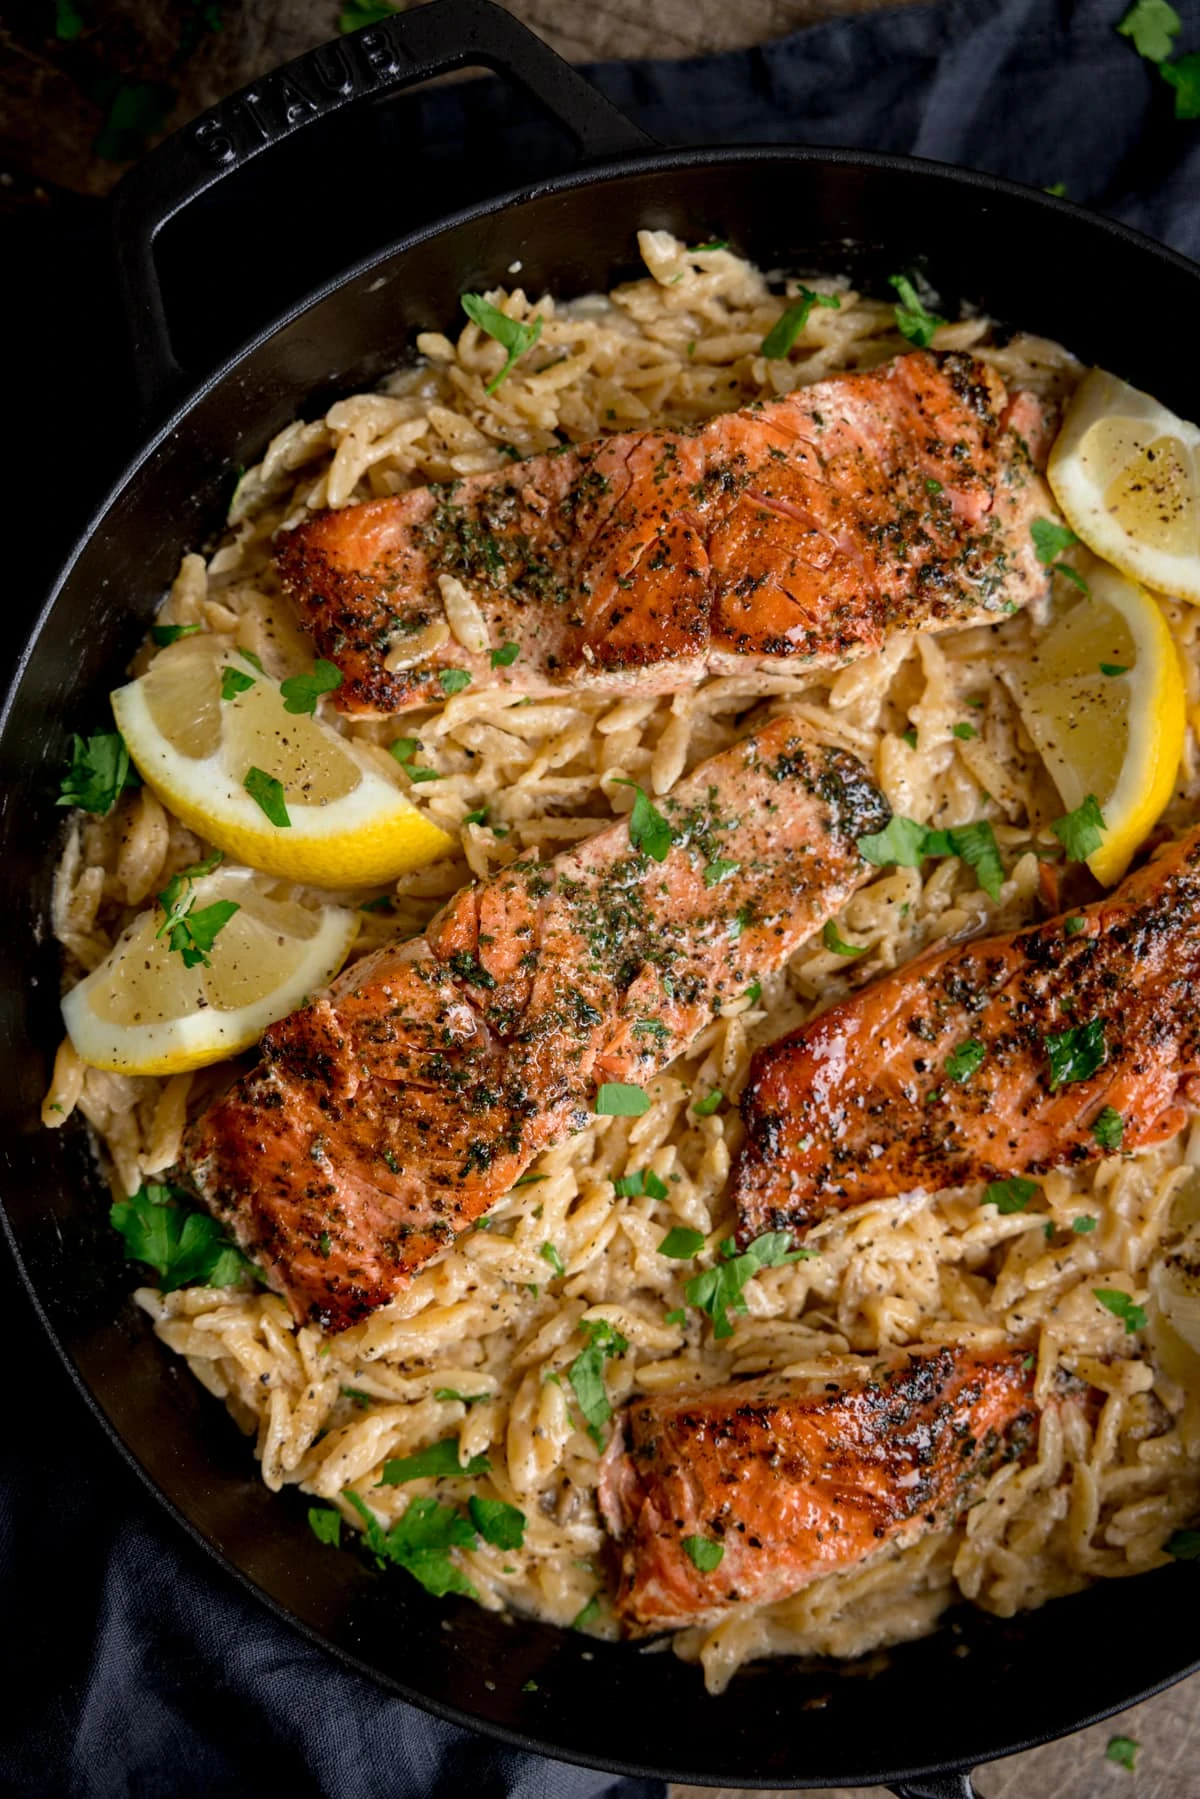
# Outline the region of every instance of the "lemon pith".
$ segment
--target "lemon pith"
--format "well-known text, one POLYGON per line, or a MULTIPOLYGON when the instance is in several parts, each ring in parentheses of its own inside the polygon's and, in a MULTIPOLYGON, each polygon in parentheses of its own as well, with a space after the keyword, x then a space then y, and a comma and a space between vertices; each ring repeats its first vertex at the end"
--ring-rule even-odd
POLYGON ((338 888, 386 883, 449 852, 455 841, 420 810, 352 742, 315 717, 287 713, 277 684, 257 670, 250 685, 227 700, 221 698, 222 669, 253 673, 227 641, 208 636, 185 639, 160 652, 145 675, 112 694, 114 716, 137 770, 150 789, 185 825, 241 863, 297 881, 338 888), (251 768, 259 768, 281 784, 290 826, 274 825, 242 784, 251 768))
POLYGON ((1177 416, 1151 397, 1103 370, 1092 369, 1076 390, 1049 458, 1048 480, 1067 522, 1088 548, 1134 579, 1162 593, 1200 603, 1200 428, 1177 416))
POLYGON ((63 1016, 74 1047, 89 1065, 128 1074, 171 1075, 224 1059, 255 1043, 267 1026, 294 1009, 338 971, 354 940, 360 920, 351 909, 329 905, 311 906, 275 892, 277 881, 247 868, 229 868, 194 881, 194 898, 197 909, 227 899, 239 907, 213 940, 208 963, 189 968, 158 932, 165 915, 157 908, 138 914, 101 964, 63 998, 63 1016))
POLYGON ((1105 885, 1117 882, 1170 799, 1183 750, 1185 730, 1185 690, 1174 641, 1159 605, 1147 591, 1115 570, 1093 562, 1085 570, 1091 592, 1054 621, 1012 681, 1019 710, 1068 811, 1076 809, 1090 793, 1098 800, 1106 822, 1103 841, 1088 859, 1090 869, 1105 885))

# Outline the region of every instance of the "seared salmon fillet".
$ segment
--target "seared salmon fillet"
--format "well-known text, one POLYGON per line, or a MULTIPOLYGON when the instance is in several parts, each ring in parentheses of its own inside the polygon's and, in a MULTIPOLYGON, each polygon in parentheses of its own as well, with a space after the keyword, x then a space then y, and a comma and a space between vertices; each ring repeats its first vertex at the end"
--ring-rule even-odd
POLYGON ((641 1084, 682 1052, 727 1000, 739 997, 756 974, 780 965, 870 873, 855 840, 885 822, 889 810, 852 755, 819 744, 783 716, 694 771, 664 801, 649 840, 634 821, 621 821, 550 862, 520 859, 486 884, 462 890, 420 940, 380 950, 346 970, 329 992, 266 1031, 259 1062, 201 1115, 186 1138, 184 1167, 196 1190, 287 1297, 297 1317, 340 1330, 396 1296, 419 1267, 486 1211, 543 1149, 590 1122, 599 1083, 641 1084))
POLYGON ((709 420, 692 431, 631 431, 527 459, 504 469, 318 515, 277 538, 282 583, 319 649, 343 674, 335 702, 347 712, 384 714, 444 698, 437 676, 450 667, 468 672, 475 683, 525 692, 577 685, 600 690, 675 691, 705 673, 782 660, 835 666, 876 648, 889 633, 935 630, 997 619, 1045 591, 1048 577, 1034 554, 1029 528, 1034 516, 1058 516, 1037 468, 1047 449, 1051 424, 1041 403, 1024 391, 1011 398, 988 365, 967 355, 913 352, 871 372, 845 375, 709 420), (463 643, 451 633, 464 599, 480 610, 463 643), (515 659, 493 668, 491 654, 515 645, 515 659))
POLYGON ((1188 1087, 1200 1069, 1200 828, 1169 845, 1110 895, 1086 908, 1013 933, 928 953, 756 1054, 743 1098, 746 1138, 732 1175, 741 1235, 748 1240, 767 1229, 808 1227, 828 1209, 921 1188, 931 1191, 1089 1161, 1120 1147, 1128 1151, 1163 1142, 1184 1127, 1188 1087))
POLYGON ((733 1604, 778 1601, 826 1575, 950 1525, 1000 1463, 1022 1456, 1032 1444, 1037 1424, 1031 1357, 1021 1349, 978 1350, 943 1345, 863 1361, 859 1374, 828 1380, 750 1379, 706 1391, 679 1391, 631 1402, 604 1458, 598 1497, 603 1519, 619 1545, 621 1572, 616 1608, 631 1633, 637 1635, 711 1619, 733 1604))

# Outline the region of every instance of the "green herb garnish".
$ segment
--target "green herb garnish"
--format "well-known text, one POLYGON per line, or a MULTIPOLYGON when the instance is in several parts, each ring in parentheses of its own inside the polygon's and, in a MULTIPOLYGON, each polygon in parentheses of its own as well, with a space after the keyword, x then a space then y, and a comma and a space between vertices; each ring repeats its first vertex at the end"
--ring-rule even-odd
POLYGON ((1145 1327, 1148 1317, 1144 1308, 1134 1303, 1128 1294, 1119 1289, 1102 1288, 1093 1290, 1093 1294, 1102 1306, 1124 1323, 1126 1334, 1132 1334, 1145 1327))
POLYGON ((641 1169, 614 1180, 614 1192, 619 1197, 626 1198, 649 1197, 659 1201, 665 1199, 668 1194, 668 1187, 651 1169, 641 1169))
POLYGON ((932 311, 926 306, 909 276, 901 274, 889 277, 889 283, 900 297, 895 309, 896 325, 902 335, 916 346, 926 349, 931 344, 936 330, 947 323, 946 319, 932 311))
POLYGON ((1136 1755, 1140 1747, 1138 1740, 1122 1735, 1115 1735, 1110 1738, 1106 1747, 1105 1754, 1107 1760, 1130 1771, 1134 1771, 1136 1755))
POLYGON ((682 1539, 682 1548, 700 1573, 710 1573, 718 1567, 723 1558, 724 1545, 699 1535, 691 1535, 682 1539))
POLYGON ((270 823, 279 828, 290 828, 291 822, 287 809, 283 785, 279 780, 257 767, 250 767, 243 782, 244 788, 256 802, 270 823))
POLYGON ((975 739, 978 735, 976 728, 968 722, 959 722, 951 726, 951 734, 957 739, 964 741, 975 739))
POLYGON ((723 1091, 718 1088, 714 1088, 701 1100, 693 1101, 691 1109, 694 1116, 704 1118, 711 1116, 717 1111, 724 1099, 723 1091))
POLYGON ((120 733, 114 731, 94 734, 86 739, 76 734, 71 737, 69 766, 61 781, 57 805, 77 807, 95 815, 104 816, 110 811, 123 790, 140 785, 139 779, 131 767, 128 751, 120 733))
POLYGON ((393 16, 397 8, 388 0, 348 0, 338 18, 338 32, 344 35, 381 22, 393 16))
POLYGON ((566 1272, 565 1265, 557 1249, 553 1243, 547 1241, 542 1244, 539 1251, 540 1257, 547 1262, 555 1275, 560 1278, 564 1276, 566 1272))
MULTIPOLYGON (((153 642, 159 647, 165 647, 181 639, 202 631, 204 627, 196 622, 189 624, 157 624, 152 626, 150 633, 153 642)), ((333 1514, 338 1517, 340 1523, 340 1514, 333 1514)))
POLYGON ((1171 56, 1174 40, 1181 28, 1180 16, 1167 0, 1137 0, 1116 27, 1118 33, 1129 38, 1138 54, 1150 62, 1161 63, 1171 56))
POLYGON ((1037 1183, 1022 1177, 1017 1176, 1009 1179, 989 1183, 985 1189, 984 1202, 994 1204, 1001 1215, 1008 1215, 1023 1211, 1038 1191, 1037 1183))
POLYGON ((603 1428, 611 1417, 612 1413, 603 1376, 604 1363, 611 1357, 623 1355, 628 1349, 628 1341, 605 1320, 580 1320, 579 1328, 587 1338, 587 1346, 567 1368, 566 1373, 589 1433, 598 1448, 603 1446, 603 1428))
POLYGON ((1097 1221, 1095 1217, 1090 1215, 1080 1215, 1073 1220, 1071 1228, 1074 1234, 1083 1235, 1092 1233, 1097 1228, 1097 1221))
POLYGON ((221 672, 220 695, 222 701, 228 702, 252 688, 256 683, 254 678, 243 671, 232 667, 223 667, 221 672))
POLYGON ((471 683, 472 677, 468 671, 457 668, 447 668, 438 672, 438 681, 447 698, 465 690, 471 683))
POLYGON ((673 833, 667 819, 654 806, 640 786, 631 780, 621 777, 614 783, 634 788, 635 802, 628 820, 629 839, 633 847, 657 862, 665 861, 670 851, 673 840, 673 833))
POLYGON ((733 1334, 729 1313, 744 1314, 747 1308, 742 1291, 750 1279, 764 1269, 811 1258, 816 1252, 803 1249, 792 1250, 790 1233, 782 1231, 763 1234, 752 1242, 743 1253, 738 1254, 733 1238, 726 1240, 721 1246, 719 1259, 714 1266, 689 1280, 685 1287, 685 1296, 689 1304, 706 1313, 712 1321, 714 1338, 721 1339, 733 1334))
POLYGON ((786 309, 763 340, 760 347, 761 353, 769 359, 781 359, 787 357, 795 340, 805 328, 814 305, 832 309, 840 309, 840 300, 837 296, 820 294, 802 286, 798 295, 786 309))
POLYGON ((739 861, 723 858, 716 858, 705 866, 703 874, 705 888, 711 888, 736 873, 742 867, 739 861))
POLYGON ((466 1394, 455 1389, 439 1388, 434 1391, 434 1399, 443 1402, 458 1402, 468 1406, 494 1397, 490 1392, 483 1392, 475 1394, 466 1394))
POLYGON ((342 675, 335 665, 325 659, 316 659, 311 673, 296 675, 281 682, 280 689, 286 711, 293 715, 314 714, 321 695, 337 690, 342 685, 342 675))
POLYGON ((1093 1121, 1092 1132, 1093 1136, 1098 1145, 1108 1151, 1117 1151, 1122 1147, 1124 1122, 1121 1113, 1111 1106, 1107 1104, 1093 1121))
POLYGON ((195 906, 194 881, 210 873, 223 859, 222 851, 215 850, 208 858, 172 876, 157 898, 165 917, 156 934, 156 939, 167 935, 169 950, 180 953, 185 967, 210 966, 209 953, 219 932, 241 908, 235 901, 221 900, 198 910, 195 906))
POLYGON ((504 1501, 472 1495, 468 1501, 468 1510, 471 1520, 479 1534, 486 1542, 505 1550, 519 1549, 523 1547, 526 1516, 520 1509, 504 1501))
POLYGON ((1164 1545, 1165 1551, 1177 1560, 1200 1560, 1200 1529, 1181 1528, 1173 1533, 1164 1545))
POLYGON ((647 1093, 639 1086, 627 1083, 604 1083, 598 1088, 594 1110, 596 1116, 642 1117, 649 1109, 650 1099, 647 1093))
POLYGON ((671 1229, 658 1245, 658 1253, 668 1258, 683 1260, 692 1259, 703 1248, 705 1241, 705 1233, 687 1227, 677 1226, 671 1229))
POLYGON ((398 1485, 415 1479, 475 1476, 490 1471, 490 1462, 485 1455, 473 1456, 465 1466, 460 1465, 458 1438, 446 1438, 407 1457, 391 1459, 385 1462, 378 1485, 398 1485))
POLYGON ((339 1547, 341 1541, 342 1515, 332 1508, 320 1507, 309 1507, 307 1514, 308 1523, 314 1535, 323 1544, 339 1547))
POLYGON ((1100 847, 1106 827, 1102 812, 1094 795, 1088 794, 1077 808, 1051 824, 1051 830, 1063 845, 1069 859, 1083 862, 1100 847))
POLYGON ((411 1499, 402 1517, 385 1532, 378 1519, 357 1493, 347 1488, 345 1496, 363 1518, 366 1543, 381 1567, 387 1561, 405 1569, 428 1591, 438 1597, 454 1591, 478 1600, 477 1590, 451 1560, 450 1551, 453 1547, 470 1548, 476 1545, 476 1532, 468 1520, 453 1506, 440 1503, 433 1495, 411 1499))
POLYGON ((501 344, 508 352, 507 359, 499 372, 486 386, 486 393, 492 394, 508 375, 519 357, 532 348, 541 336, 543 321, 540 314, 529 324, 512 319, 481 296, 467 293, 461 296, 461 304, 465 313, 478 327, 501 344))
POLYGON ((960 1083, 967 1081, 980 1067, 984 1061, 987 1053, 984 1044, 978 1040, 969 1039, 956 1047, 945 1060, 945 1072, 948 1077, 960 1083))
POLYGON ((219 1287, 233 1286, 257 1271, 209 1213, 188 1209, 189 1196, 179 1189, 153 1181, 144 1183, 133 1196, 110 1207, 109 1220, 124 1240, 126 1259, 147 1264, 159 1274, 162 1291, 169 1292, 193 1283, 219 1287))
POLYGON ((1106 1062, 1107 1056, 1103 1019, 1095 1018, 1085 1024, 1074 1026, 1063 1032, 1046 1035, 1043 1040, 1049 1062, 1051 1092, 1056 1091, 1063 1086, 1090 1078, 1106 1062))
POLYGON ((856 946, 845 942, 839 935, 836 924, 833 920, 828 920, 823 928, 822 941, 825 949, 842 957, 853 958, 865 953, 868 946, 856 946))
POLYGON ((1129 672, 1128 666, 1102 662, 1099 666, 1100 672, 1108 677, 1118 677, 1129 672))
POLYGON ((517 643, 509 641, 498 648, 491 651, 490 658, 490 663, 493 668, 509 667, 516 661, 520 653, 520 647, 517 643))

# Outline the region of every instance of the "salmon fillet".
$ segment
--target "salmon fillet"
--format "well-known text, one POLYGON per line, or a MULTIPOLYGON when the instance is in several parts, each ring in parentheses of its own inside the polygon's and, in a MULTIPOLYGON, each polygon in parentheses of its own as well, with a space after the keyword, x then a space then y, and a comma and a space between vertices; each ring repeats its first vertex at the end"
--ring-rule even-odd
POLYGON ((598 1496, 603 1519, 619 1544, 621 1574, 616 1609, 633 1635, 710 1620, 732 1605, 778 1601, 826 1575, 950 1525, 1000 1463, 1023 1456, 1037 1431, 1031 1356, 1019 1348, 980 1351, 945 1345, 863 1361, 860 1374, 825 1381, 754 1378, 703 1392, 683 1391, 634 1401, 626 1410, 604 1459, 598 1496))
POLYGON ((782 660, 836 666, 877 647, 888 633, 936 630, 997 619, 1045 591, 1048 577, 1033 552, 1029 522, 1058 512, 1034 464, 1045 460, 1052 420, 1028 392, 1011 397, 989 366, 965 354, 914 352, 868 373, 843 375, 682 431, 627 432, 523 460, 509 468, 317 515, 276 540, 281 580, 320 653, 342 671, 335 702, 348 713, 385 714, 444 698, 437 675, 448 668, 466 670, 475 683, 528 692, 578 685, 596 690, 675 691, 705 674, 782 660), (490 647, 466 649, 448 630, 446 582, 458 583, 480 607, 490 647), (516 660, 493 668, 490 651, 518 645, 516 660))
POLYGON ((196 1190, 304 1319, 339 1331, 395 1296, 425 1262, 489 1209, 542 1150, 591 1121, 598 1083, 639 1085, 678 1056, 729 999, 740 997, 755 975, 779 966, 871 872, 856 848, 859 835, 881 827, 889 811, 853 756, 820 745, 784 716, 696 769, 659 805, 672 835, 659 860, 633 844, 624 820, 548 863, 519 859, 487 884, 462 890, 420 940, 381 950, 350 967, 327 993, 266 1031, 258 1064, 200 1116, 185 1141, 184 1167, 196 1190))
POLYGON ((829 1209, 921 1188, 931 1191, 1093 1160, 1112 1150, 1119 1117, 1119 1146, 1127 1151, 1163 1142, 1184 1127, 1189 1085, 1200 1070, 1200 1027, 1195 1000, 1200 974, 1200 828, 1174 842, 1101 901, 1037 926, 927 954, 756 1054, 743 1098, 746 1138, 732 1176, 741 1237, 748 1240, 768 1229, 807 1227, 829 1209))

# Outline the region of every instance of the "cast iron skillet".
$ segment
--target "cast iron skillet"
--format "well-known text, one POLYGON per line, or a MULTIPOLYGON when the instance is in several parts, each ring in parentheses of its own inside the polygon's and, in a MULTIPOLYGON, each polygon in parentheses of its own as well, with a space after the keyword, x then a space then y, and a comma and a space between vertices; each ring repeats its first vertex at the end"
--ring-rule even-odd
MULTIPOLYGON (((890 271, 921 260, 941 293, 1060 340, 1154 392, 1185 416, 1200 416, 1200 370, 1189 350, 1200 301, 1200 269, 1134 233, 1040 194, 962 170, 878 155, 787 149, 663 152, 507 15, 482 0, 437 0, 300 59, 215 109, 164 145, 128 178, 115 209, 122 271, 145 400, 159 424, 72 552, 22 655, 0 726, 0 876, 7 929, 0 947, 0 1042, 10 1074, 0 1101, 0 1181, 9 1236, 47 1330, 112 1438, 182 1525, 274 1610, 340 1658, 430 1711, 535 1750, 617 1771, 752 1787, 891 1783, 914 1798, 971 1794, 967 1767, 1100 1719, 1197 1667, 1194 1570, 1182 1566, 1101 1587, 1006 1623, 966 1610, 934 1636, 858 1668, 807 1668, 779 1661, 750 1668, 718 1699, 675 1657, 498 1619, 465 1601, 434 1602, 401 1576, 376 1576, 354 1553, 334 1553, 311 1538, 299 1494, 269 1495, 257 1481, 248 1448, 220 1409, 157 1343, 127 1297, 130 1286, 81 1129, 41 1132, 36 1115, 60 1029, 55 951, 44 929, 60 816, 52 804, 69 732, 94 727, 183 551, 217 527, 231 465, 252 463, 271 435, 299 413, 320 414, 335 396, 368 386, 406 354, 417 331, 454 322, 460 293, 497 284, 517 259, 527 291, 569 294, 605 287, 631 270, 636 227, 668 227, 689 242, 724 235, 766 267, 846 269, 881 291, 890 271), (295 306, 206 379, 188 381, 173 352, 156 269, 156 238, 191 199, 280 140, 444 69, 483 65, 518 81, 574 134, 591 165, 400 239, 295 306)), ((218 297, 222 271, 210 254, 205 279, 218 297)))

